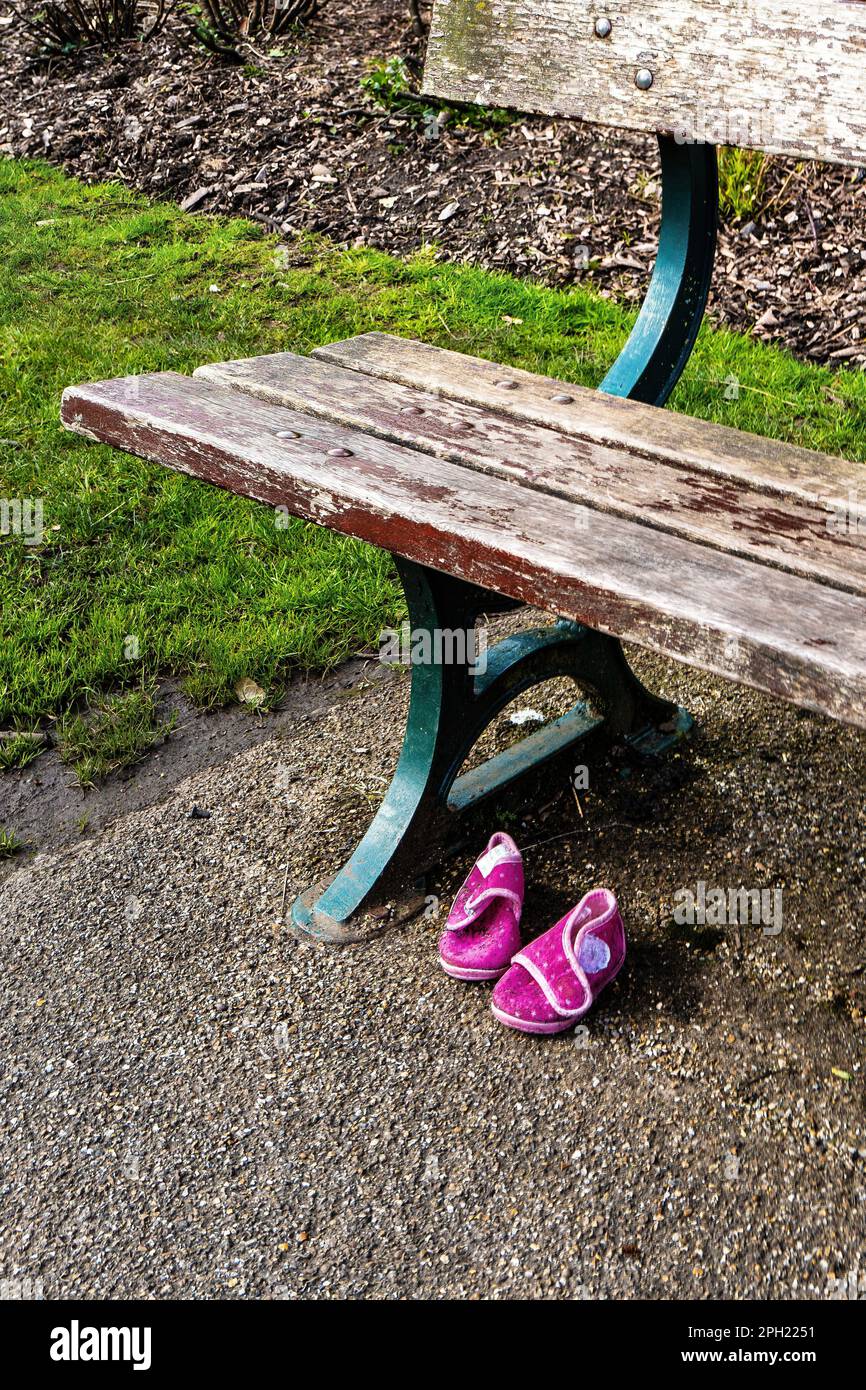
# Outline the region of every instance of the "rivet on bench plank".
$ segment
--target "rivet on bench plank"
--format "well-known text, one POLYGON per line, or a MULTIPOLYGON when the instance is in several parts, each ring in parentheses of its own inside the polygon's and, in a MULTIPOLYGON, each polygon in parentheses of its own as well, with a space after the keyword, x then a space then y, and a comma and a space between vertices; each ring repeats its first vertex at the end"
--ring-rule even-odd
POLYGON ((353 456, 353 451, 344 447, 336 447, 328 450, 327 452, 328 456, 335 457, 348 457, 353 456))
POLYGON ((501 380, 496 383, 496 386, 501 389, 505 389, 509 390, 513 389, 517 389, 517 383, 512 380, 501 380))
POLYGON ((650 89, 654 80, 653 74, 648 68, 642 68, 637 71, 635 78, 635 84, 641 90, 645 91, 650 89))
POLYGON ((573 403, 574 397, 570 395, 559 393, 561 394, 556 394, 551 397, 552 402, 566 404, 573 403))
POLYGON ((300 436, 298 431, 288 429, 277 431, 276 437, 281 438, 299 438, 300 436))
POLYGON ((601 17, 596 20, 595 25, 595 32, 598 37, 602 38, 606 38, 610 36, 612 28, 611 20, 606 17, 601 17))

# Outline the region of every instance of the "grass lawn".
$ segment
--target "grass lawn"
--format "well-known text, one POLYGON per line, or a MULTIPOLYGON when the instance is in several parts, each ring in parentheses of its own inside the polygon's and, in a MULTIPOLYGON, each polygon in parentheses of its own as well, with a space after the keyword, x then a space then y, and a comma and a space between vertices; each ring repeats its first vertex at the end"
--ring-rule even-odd
MULTIPOLYGON (((378 328, 595 386, 626 338, 632 316, 614 303, 584 290, 554 291, 480 270, 439 264, 428 250, 405 262, 365 249, 342 251, 310 240, 284 247, 254 224, 188 215, 113 186, 86 187, 45 166, 0 160, 0 499, 43 499, 44 543, 27 546, 16 533, 0 537, 0 729, 58 718, 73 761, 90 777, 137 754, 152 737, 150 696, 157 673, 177 675, 201 706, 232 700, 237 681, 250 676, 274 699, 292 668, 326 668, 369 641, 400 613, 400 598, 386 554, 299 521, 280 531, 270 510, 66 433, 58 425, 59 394, 68 383, 150 370, 190 371, 202 362, 286 350, 304 352, 323 342, 378 328), (88 741, 80 710, 94 710, 97 735, 88 741)), ((802 365, 784 353, 706 326, 672 407, 683 412, 866 461, 866 375, 802 365)))

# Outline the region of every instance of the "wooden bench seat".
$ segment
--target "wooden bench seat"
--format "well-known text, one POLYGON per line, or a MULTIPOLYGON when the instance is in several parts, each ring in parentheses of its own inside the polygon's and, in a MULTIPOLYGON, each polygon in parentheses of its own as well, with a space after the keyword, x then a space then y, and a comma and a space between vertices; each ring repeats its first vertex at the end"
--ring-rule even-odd
POLYGON ((866 517, 850 499, 864 467, 443 350, 375 333, 318 349, 311 358, 282 354, 205 366, 191 378, 168 373, 70 388, 63 394, 62 419, 71 429, 381 546, 395 554, 866 728, 866 517), (853 507, 848 529, 835 530, 836 507, 853 507))

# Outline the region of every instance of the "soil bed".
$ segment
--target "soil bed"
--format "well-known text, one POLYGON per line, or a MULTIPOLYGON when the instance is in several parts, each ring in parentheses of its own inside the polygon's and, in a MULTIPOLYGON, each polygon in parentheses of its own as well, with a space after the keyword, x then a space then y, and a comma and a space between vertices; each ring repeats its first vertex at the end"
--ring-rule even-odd
MULTIPOLYGON (((329 0, 310 30, 247 50, 243 66, 210 58, 177 19, 149 45, 128 44, 112 56, 90 51, 46 65, 34 64, 32 41, 13 26, 5 32, 6 70, 0 81, 0 153, 46 157, 86 180, 118 179, 155 195, 177 199, 200 211, 245 214, 287 236, 308 231, 405 255, 432 241, 444 256, 561 285, 587 279, 603 293, 639 302, 655 257, 658 210, 658 160, 653 141, 558 120, 531 117, 496 130, 441 126, 377 108, 361 90, 360 81, 372 63, 399 54, 418 72, 424 41, 414 33, 402 0, 329 0)), ((716 320, 820 362, 866 368, 862 323, 866 309, 866 171, 771 159, 763 186, 741 217, 724 219, 712 312, 716 320)))

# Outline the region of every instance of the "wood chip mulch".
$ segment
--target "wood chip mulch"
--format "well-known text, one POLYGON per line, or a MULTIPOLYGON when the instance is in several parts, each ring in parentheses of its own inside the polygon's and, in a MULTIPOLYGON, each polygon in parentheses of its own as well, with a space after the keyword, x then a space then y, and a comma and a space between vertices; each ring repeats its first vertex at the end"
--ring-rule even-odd
MULTIPOLYGON (((311 229, 344 244, 367 244, 402 255, 433 241, 445 257, 565 286, 580 281, 627 302, 642 299, 655 256, 659 206, 658 159, 654 141, 559 120, 527 118, 495 132, 420 120, 376 108, 360 89, 368 64, 398 54, 418 73, 423 56, 423 38, 415 33, 404 0, 323 0, 323 12, 307 31, 246 49, 243 66, 210 58, 177 19, 149 44, 127 44, 111 56, 92 50, 46 64, 34 61, 32 40, 5 19, 0 1, 0 29, 6 61, 0 80, 0 154, 45 157, 85 180, 116 179, 201 212, 245 214, 286 236, 311 229)), ((715 320, 817 362, 866 369, 866 171, 773 159, 757 207, 746 222, 728 219, 722 226, 712 312, 715 320)))

